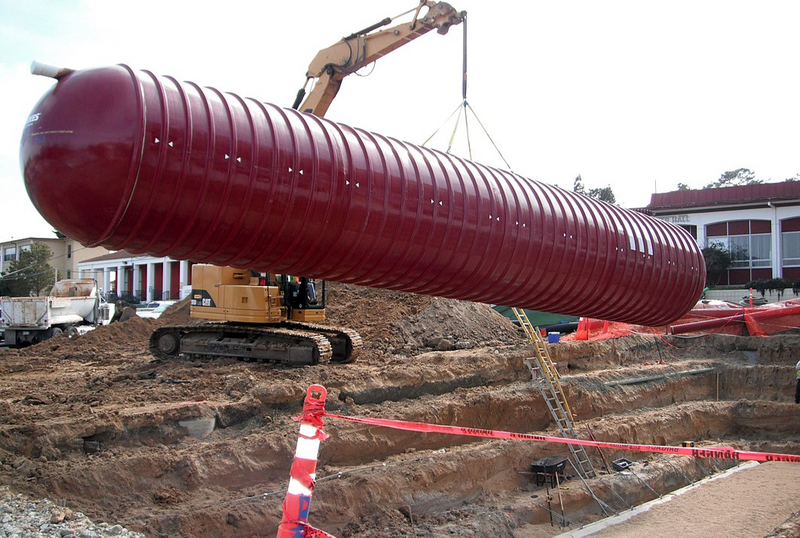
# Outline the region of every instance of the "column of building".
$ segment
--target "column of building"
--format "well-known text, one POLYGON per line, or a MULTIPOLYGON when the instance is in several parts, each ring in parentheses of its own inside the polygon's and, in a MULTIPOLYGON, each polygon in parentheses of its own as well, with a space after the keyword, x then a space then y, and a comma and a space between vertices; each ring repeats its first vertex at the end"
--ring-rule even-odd
POLYGON ((167 299, 171 299, 174 295, 176 290, 171 290, 171 261, 169 258, 165 258, 163 262, 162 277, 162 283, 163 297, 161 298, 167 299))
POLYGON ((180 283, 179 283, 181 290, 185 286, 190 284, 189 266, 189 262, 185 260, 180 262, 180 283))
POLYGON ((155 282, 155 262, 148 262, 146 265, 146 284, 147 288, 145 294, 146 292, 146 303, 157 299, 161 299, 161 297, 155 298, 154 296, 155 282))

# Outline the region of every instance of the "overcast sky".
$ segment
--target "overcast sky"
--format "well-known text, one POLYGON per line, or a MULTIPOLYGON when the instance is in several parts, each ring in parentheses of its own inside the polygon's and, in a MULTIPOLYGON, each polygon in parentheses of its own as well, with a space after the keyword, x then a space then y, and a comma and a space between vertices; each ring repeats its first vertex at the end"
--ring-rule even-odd
MULTIPOLYGON (((800 1, 675 0, 667 2, 597 0, 504 2, 453 0, 455 9, 468 11, 469 61, 468 101, 512 170, 530 178, 572 189, 574 178, 580 174, 587 189, 611 186, 619 203, 626 207, 646 207, 652 193, 675 190, 679 182, 699 189, 730 169, 749 168, 762 180, 779 181, 800 174, 800 54, 797 25, 800 20, 800 1)), ((20 173, 18 155, 22 126, 38 100, 55 81, 28 73, 31 60, 79 69, 120 63, 289 107, 316 52, 350 33, 415 7, 415 0, 306 0, 302 2, 244 1, 207 1, 0 0, 0 240, 51 235, 51 229, 29 202, 20 173)), ((454 123, 444 123, 461 102, 462 28, 454 26, 445 37, 431 32, 379 61, 360 76, 349 76, 327 115, 328 119, 420 144, 442 126, 431 146, 444 151, 454 123)), ((469 120, 473 160, 506 168, 473 117, 469 120)), ((453 152, 466 158, 466 132, 459 130, 453 152)))

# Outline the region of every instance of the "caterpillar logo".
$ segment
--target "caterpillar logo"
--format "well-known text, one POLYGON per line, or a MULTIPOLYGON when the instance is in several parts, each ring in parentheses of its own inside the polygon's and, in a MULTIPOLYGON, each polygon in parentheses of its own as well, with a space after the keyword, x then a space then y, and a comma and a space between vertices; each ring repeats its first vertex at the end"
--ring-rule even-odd
POLYGON ((216 307, 216 304, 206 290, 193 289, 190 304, 190 306, 201 307, 216 307))

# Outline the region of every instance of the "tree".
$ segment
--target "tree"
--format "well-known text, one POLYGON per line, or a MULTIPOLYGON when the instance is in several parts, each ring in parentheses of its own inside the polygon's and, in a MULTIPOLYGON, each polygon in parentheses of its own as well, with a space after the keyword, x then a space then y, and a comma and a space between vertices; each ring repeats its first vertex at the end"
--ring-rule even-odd
POLYGON ((683 183, 678 183, 677 185, 677 189, 678 191, 682 191, 691 190, 691 189, 687 184, 683 183))
POLYGON ((588 196, 611 204, 616 204, 615 196, 610 186, 610 185, 604 188, 600 188, 590 189, 588 192, 588 196))
POLYGON ((580 194, 586 194, 584 185, 583 184, 581 175, 579 175, 575 178, 573 186, 573 192, 580 194))
POLYGON ((573 188, 573 192, 612 204, 616 204, 615 196, 610 186, 610 185, 604 188, 595 188, 586 190, 583 184, 582 178, 579 174, 574 181, 573 188))
POLYGON ((763 180, 755 179, 755 173, 747 168, 740 168, 735 170, 724 172, 719 179, 714 182, 708 184, 705 188, 713 188, 735 186, 763 184, 763 180))
POLYGON ((712 243, 701 250, 705 260, 706 270, 706 285, 712 287, 718 284, 721 278, 730 267, 732 263, 731 255, 728 249, 723 245, 719 243, 712 243))
POLYGON ((17 260, 10 261, 7 272, 1 277, 10 296, 27 296, 32 295, 37 296, 46 293, 53 284, 55 276, 54 271, 48 262, 52 255, 52 251, 46 244, 39 242, 34 242, 29 250, 21 251, 17 260))
POLYGON ((0 273, 0 297, 5 296, 10 296, 13 290, 11 285, 11 281, 2 277, 0 273))

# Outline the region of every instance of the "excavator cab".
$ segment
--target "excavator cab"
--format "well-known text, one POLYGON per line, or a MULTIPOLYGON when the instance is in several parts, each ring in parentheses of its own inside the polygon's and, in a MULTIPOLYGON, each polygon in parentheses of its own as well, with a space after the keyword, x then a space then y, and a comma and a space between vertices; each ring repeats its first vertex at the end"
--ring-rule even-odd
POLYGON ((284 298, 284 302, 288 310, 287 315, 288 319, 296 321, 325 321, 325 283, 312 278, 287 275, 279 275, 284 298))
POLYGON ((312 278, 295 276, 286 274, 264 273, 251 269, 247 270, 196 263, 192 268, 193 282, 191 317, 219 321, 253 323, 278 323, 290 321, 316 322, 325 321, 325 283, 312 278))

